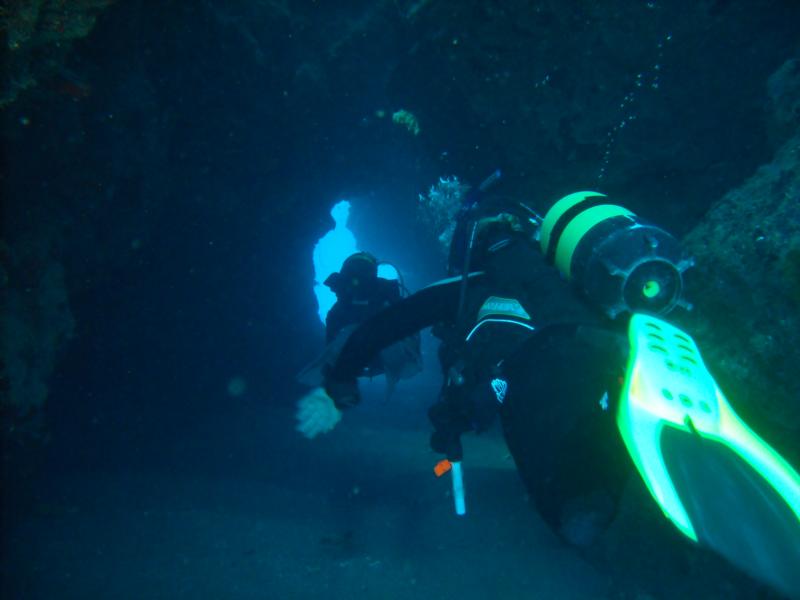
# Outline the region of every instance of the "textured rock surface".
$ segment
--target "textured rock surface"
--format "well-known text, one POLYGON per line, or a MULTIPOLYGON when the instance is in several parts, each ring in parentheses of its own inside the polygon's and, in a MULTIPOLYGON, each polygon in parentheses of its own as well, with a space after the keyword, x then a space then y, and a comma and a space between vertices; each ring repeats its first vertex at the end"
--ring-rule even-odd
POLYGON ((770 420, 795 430, 800 430, 800 380, 797 376, 800 363, 800 128, 794 107, 800 103, 800 72, 794 59, 786 63, 769 80, 774 119, 788 139, 779 149, 771 162, 759 168, 743 185, 730 191, 711 209, 704 220, 685 237, 686 248, 697 258, 696 272, 690 275, 688 292, 697 304, 695 314, 688 317, 706 355, 730 384, 728 391, 732 397, 765 412, 770 420))
POLYGON ((54 257, 45 237, 38 237, 19 242, 13 250, 4 245, 0 247, 2 259, 2 281, 0 285, 0 387, 0 427, 6 440, 27 441, 32 438, 40 439, 44 435, 42 410, 48 395, 49 380, 65 344, 73 334, 74 319, 70 308, 63 267, 54 257))
POLYGON ((0 108, 15 101, 20 93, 42 82, 56 78, 56 82, 64 92, 79 95, 89 92, 80 81, 76 81, 64 67, 73 43, 87 36, 93 28, 97 17, 113 0, 9 0, 0 10, 0 59, 3 65, 2 78, 0 82, 0 108))

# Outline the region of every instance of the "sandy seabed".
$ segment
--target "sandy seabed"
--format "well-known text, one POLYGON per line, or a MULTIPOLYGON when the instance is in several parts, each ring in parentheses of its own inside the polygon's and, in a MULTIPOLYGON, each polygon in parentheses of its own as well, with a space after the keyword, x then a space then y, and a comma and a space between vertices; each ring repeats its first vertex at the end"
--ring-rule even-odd
POLYGON ((681 544, 661 556, 653 555, 652 538, 631 530, 631 523, 615 526, 596 561, 562 544, 533 511, 499 432, 465 438, 465 478, 468 512, 463 518, 454 515, 449 476, 437 479, 431 470, 439 458, 428 449, 428 428, 421 404, 408 403, 402 419, 386 417, 406 408, 377 402, 349 413, 333 433, 309 442, 294 432, 290 405, 278 411, 256 405, 243 417, 184 431, 179 452, 173 440, 162 464, 100 471, 81 470, 53 479, 33 505, 3 526, 2 598, 116 599, 173 598, 358 598, 362 599, 595 598, 752 598, 753 585, 712 558, 707 561, 688 560, 681 544), (628 557, 632 571, 619 567, 628 557))

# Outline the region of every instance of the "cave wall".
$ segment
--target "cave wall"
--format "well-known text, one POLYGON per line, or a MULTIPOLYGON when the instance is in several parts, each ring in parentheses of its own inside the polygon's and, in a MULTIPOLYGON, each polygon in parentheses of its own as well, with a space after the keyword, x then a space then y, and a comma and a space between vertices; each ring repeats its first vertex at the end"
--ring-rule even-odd
POLYGON ((689 272, 687 293, 696 303, 695 313, 687 318, 713 365, 729 385, 728 393, 747 410, 754 410, 773 424, 793 430, 795 437, 800 427, 800 384, 796 376, 800 358, 800 191, 800 60, 794 58, 785 62, 764 84, 769 98, 770 118, 768 127, 778 147, 773 158, 759 167, 740 185, 728 191, 684 238, 685 247, 696 259, 695 273, 689 272))
MULTIPOLYGON (((315 339, 312 299, 304 300, 313 274, 304 254, 331 224, 326 214, 333 200, 352 193, 381 199, 394 189, 391 211, 412 220, 417 195, 443 174, 477 182, 498 166, 505 172, 503 192, 527 200, 542 211, 559 195, 580 188, 598 188, 679 235, 695 229, 715 202, 732 192, 687 239, 703 270, 715 245, 731 234, 721 223, 744 219, 751 230, 762 213, 774 217, 766 187, 788 194, 796 190, 789 141, 774 104, 789 79, 767 79, 797 50, 798 3, 703 0, 696 2, 440 2, 424 0, 326 3, 205 0, 193 3, 15 0, 2 18, 4 81, 1 107, 3 150, 2 300, 6 331, 17 331, 4 350, 1 404, 5 431, 42 409, 46 393, 27 394, 9 368, 39 375, 31 389, 45 390, 60 357, 71 355, 70 369, 85 368, 73 355, 107 343, 108 331, 91 317, 120 301, 137 315, 159 304, 170 313, 127 335, 145 349, 170 336, 176 362, 182 348, 236 344, 242 354, 266 353, 268 339, 315 339), (206 340, 204 314, 217 311, 232 333, 218 341, 206 340), (390 115, 404 108, 420 123, 418 136, 392 122, 390 115)), ((793 280, 797 242, 778 224, 758 225, 766 234, 742 235, 736 246, 764 290, 778 288, 784 300, 772 307, 753 299, 745 312, 759 315, 760 329, 790 313, 793 280)), ((789 370, 789 362, 778 362, 781 342, 763 337, 757 344, 767 369, 789 370)), ((292 371, 303 359, 302 341, 276 358, 275 371, 292 371)), ((732 282, 739 276, 733 255, 714 261, 732 282)), ((698 306, 715 291, 699 287, 694 299, 698 306)))

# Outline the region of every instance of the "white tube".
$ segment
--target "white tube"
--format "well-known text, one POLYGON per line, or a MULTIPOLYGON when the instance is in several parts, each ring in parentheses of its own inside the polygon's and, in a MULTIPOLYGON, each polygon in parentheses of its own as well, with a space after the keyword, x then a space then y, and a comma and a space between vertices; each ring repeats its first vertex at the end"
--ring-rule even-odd
POLYGON ((466 511, 465 498, 461 462, 451 462, 453 494, 455 506, 455 511, 457 515, 461 516, 465 515, 466 511))

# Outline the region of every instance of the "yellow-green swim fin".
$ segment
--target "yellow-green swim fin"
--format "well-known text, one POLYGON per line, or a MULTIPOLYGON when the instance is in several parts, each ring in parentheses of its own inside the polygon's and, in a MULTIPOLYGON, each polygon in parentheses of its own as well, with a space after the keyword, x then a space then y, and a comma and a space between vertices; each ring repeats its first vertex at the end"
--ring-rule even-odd
POLYGON ((629 328, 630 355, 617 418, 618 426, 631 457, 649 490, 668 518, 689 538, 713 549, 753 576, 771 584, 793 597, 800 597, 800 476, 775 450, 753 432, 735 412, 706 368, 691 336, 662 320, 648 315, 637 314, 632 317, 629 328))

